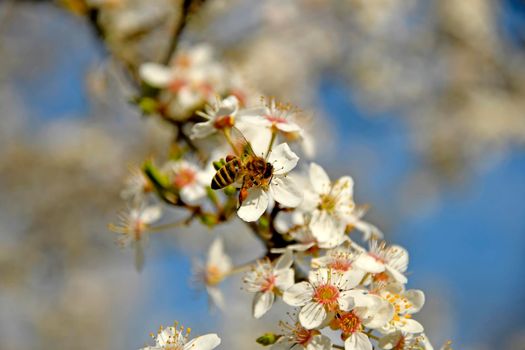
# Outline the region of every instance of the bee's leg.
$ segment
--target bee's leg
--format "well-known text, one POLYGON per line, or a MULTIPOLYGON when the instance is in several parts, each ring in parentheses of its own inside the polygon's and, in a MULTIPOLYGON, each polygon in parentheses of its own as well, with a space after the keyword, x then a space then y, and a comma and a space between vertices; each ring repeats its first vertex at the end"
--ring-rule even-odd
POLYGON ((243 179, 242 185, 240 189, 238 199, 239 203, 239 207, 240 207, 246 198, 248 194, 248 190, 246 182, 246 176, 244 176, 243 179))

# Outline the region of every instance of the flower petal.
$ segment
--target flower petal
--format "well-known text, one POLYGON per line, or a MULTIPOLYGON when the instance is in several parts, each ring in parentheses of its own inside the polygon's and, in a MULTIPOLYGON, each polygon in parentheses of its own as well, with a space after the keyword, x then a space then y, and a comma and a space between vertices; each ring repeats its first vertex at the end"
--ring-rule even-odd
POLYGON ((373 350, 372 345, 369 339, 364 333, 360 332, 356 332, 346 339, 344 344, 345 348, 345 350, 373 350))
POLYGON ((299 314, 299 320, 302 326, 307 329, 312 329, 317 327, 321 325, 326 318, 327 317, 327 313, 323 305, 319 303, 314 302, 310 302, 303 306, 299 314))
POLYGON ((162 213, 162 207, 160 206, 149 206, 151 207, 147 207, 141 212, 140 217, 141 221, 146 224, 149 224, 156 221, 161 217, 162 213))
POLYGON ((294 306, 302 306, 312 299, 314 290, 310 283, 306 282, 301 282, 292 286, 285 291, 283 295, 283 301, 289 305, 294 306))
POLYGON ((303 197, 300 189, 289 177, 285 176, 274 175, 270 184, 270 188, 269 188, 271 196, 279 203, 286 207, 297 207, 301 202, 303 197))
POLYGON ((285 174, 291 171, 297 164, 299 158, 290 148, 286 143, 281 143, 273 148, 268 158, 268 162, 272 164, 274 169, 274 175, 280 175, 285 174))
POLYGON ((315 191, 320 194, 326 194, 330 192, 331 187, 331 183, 329 178, 327 174, 322 167, 315 163, 311 163, 309 173, 311 183, 315 191))
POLYGON ((306 347, 306 350, 331 350, 332 348, 332 344, 331 340, 327 336, 318 334, 313 337, 306 347))
POLYGON ((408 319, 406 318, 401 321, 396 323, 397 328, 402 331, 409 333, 420 333, 424 331, 424 327, 417 321, 413 319, 408 319))
POLYGON ((312 215, 309 227, 311 231, 313 236, 320 242, 325 242, 337 239, 344 234, 345 225, 341 223, 335 218, 330 215, 324 210, 315 210, 312 215))
POLYGON ((253 315, 257 319, 263 316, 272 306, 274 302, 275 297, 274 293, 270 292, 259 292, 255 294, 252 307, 253 315))
POLYGON ((207 121, 205 122, 197 123, 192 127, 190 137, 191 139, 204 138, 205 138, 214 133, 216 130, 214 126, 213 121, 207 121))
POLYGON ((172 81, 173 77, 173 72, 170 67, 165 66, 155 63, 145 63, 140 66, 139 70, 139 74, 142 80, 151 86, 161 88, 166 87, 172 81))
POLYGON ((379 273, 384 271, 385 270, 385 266, 384 264, 373 257, 366 253, 362 254, 356 259, 355 264, 356 267, 363 270, 363 271, 373 273, 379 273))
POLYGON ((290 268, 293 263, 293 254, 288 251, 279 257, 275 264, 275 270, 287 269, 290 268))
POLYGON ((237 212, 238 216, 243 220, 249 222, 257 221, 266 210, 268 206, 269 201, 268 194, 260 188, 252 188, 248 190, 248 195, 237 212))
POLYGON ((407 308, 406 311, 408 313, 415 313, 419 311, 423 306, 425 302, 425 297, 424 293, 420 290, 409 290, 403 295, 407 298, 411 305, 411 307, 407 308))
POLYGON ((184 345, 184 350, 211 350, 217 347, 221 343, 221 339, 219 338, 217 334, 205 334, 207 335, 200 336, 191 340, 191 341, 184 345))
MULTIPOLYGON (((275 286, 282 291, 286 290, 291 287, 294 283, 294 270, 290 268, 282 270, 280 270, 276 271, 275 276, 275 286)), ((291 250, 287 250, 288 253, 291 250)))

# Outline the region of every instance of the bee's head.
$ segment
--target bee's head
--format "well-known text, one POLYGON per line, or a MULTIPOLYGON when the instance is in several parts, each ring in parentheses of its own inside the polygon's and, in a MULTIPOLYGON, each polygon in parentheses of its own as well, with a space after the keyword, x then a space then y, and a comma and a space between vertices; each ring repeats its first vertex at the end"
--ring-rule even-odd
POLYGON ((272 164, 267 162, 266 165, 265 170, 263 176, 264 179, 270 178, 273 174, 273 166, 272 164))

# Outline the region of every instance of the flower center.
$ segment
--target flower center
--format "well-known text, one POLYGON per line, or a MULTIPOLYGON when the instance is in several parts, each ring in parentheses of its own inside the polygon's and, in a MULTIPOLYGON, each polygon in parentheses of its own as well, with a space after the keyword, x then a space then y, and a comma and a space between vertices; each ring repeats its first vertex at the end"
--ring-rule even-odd
POLYGON ((207 285, 212 286, 216 285, 222 281, 223 276, 220 270, 217 266, 213 265, 207 267, 205 275, 205 281, 207 285))
POLYGON ((359 317, 352 311, 350 312, 341 314, 336 318, 338 326, 341 330, 344 335, 350 335, 356 332, 361 330, 361 321, 359 317))
POLYGON ((172 81, 171 81, 168 87, 168 90, 172 92, 176 93, 182 88, 187 85, 187 82, 183 79, 176 79, 172 81))
POLYGON ((227 115, 223 116, 220 116, 215 119, 214 123, 214 127, 217 129, 221 130, 226 128, 230 128, 234 126, 234 117, 231 115, 227 115))
POLYGON ((351 262, 345 259, 336 259, 329 264, 327 266, 333 270, 340 271, 347 271, 349 270, 351 266, 351 262))
POLYGON ((337 305, 337 300, 339 296, 339 292, 338 288, 329 284, 319 286, 315 289, 313 298, 315 301, 331 308, 337 305))
POLYGON ((310 342, 314 335, 318 334, 318 331, 314 330, 308 330, 304 328, 299 326, 294 332, 295 340, 296 343, 305 346, 310 342))
POLYGON ((264 292, 268 292, 273 290, 275 286, 275 281, 276 279, 274 275, 270 275, 264 280, 261 286, 261 291, 264 292))
POLYGON ((287 119, 282 117, 269 115, 265 115, 264 117, 273 124, 283 123, 287 123, 287 119))
POLYGON ((185 169, 181 169, 175 176, 173 182, 175 187, 180 189, 192 184, 196 181, 196 172, 191 169, 187 168, 185 169))
POLYGON ((401 335, 399 340, 395 345, 393 348, 393 350, 401 350, 405 349, 405 343, 406 345, 405 337, 402 335, 401 335))
POLYGON ((380 272, 382 273, 377 273, 373 275, 373 278, 374 282, 388 282, 389 278, 389 275, 385 272, 380 272))
POLYGON ((325 195, 321 195, 320 208, 322 210, 328 211, 329 212, 333 211, 336 207, 337 202, 337 198, 333 196, 330 194, 323 194, 325 195))

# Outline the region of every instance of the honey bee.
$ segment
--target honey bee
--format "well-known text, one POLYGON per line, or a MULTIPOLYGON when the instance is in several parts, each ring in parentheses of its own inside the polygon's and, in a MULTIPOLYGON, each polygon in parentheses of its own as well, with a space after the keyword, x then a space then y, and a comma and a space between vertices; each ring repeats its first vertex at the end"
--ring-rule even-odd
POLYGON ((248 189, 253 187, 266 186, 269 184, 273 176, 273 165, 266 160, 267 156, 264 158, 255 154, 250 144, 238 129, 231 127, 233 139, 232 146, 237 154, 226 156, 226 164, 219 168, 213 178, 211 184, 211 188, 215 190, 221 189, 236 182, 241 181, 242 183, 239 194, 239 204, 242 204, 248 194, 248 189))

